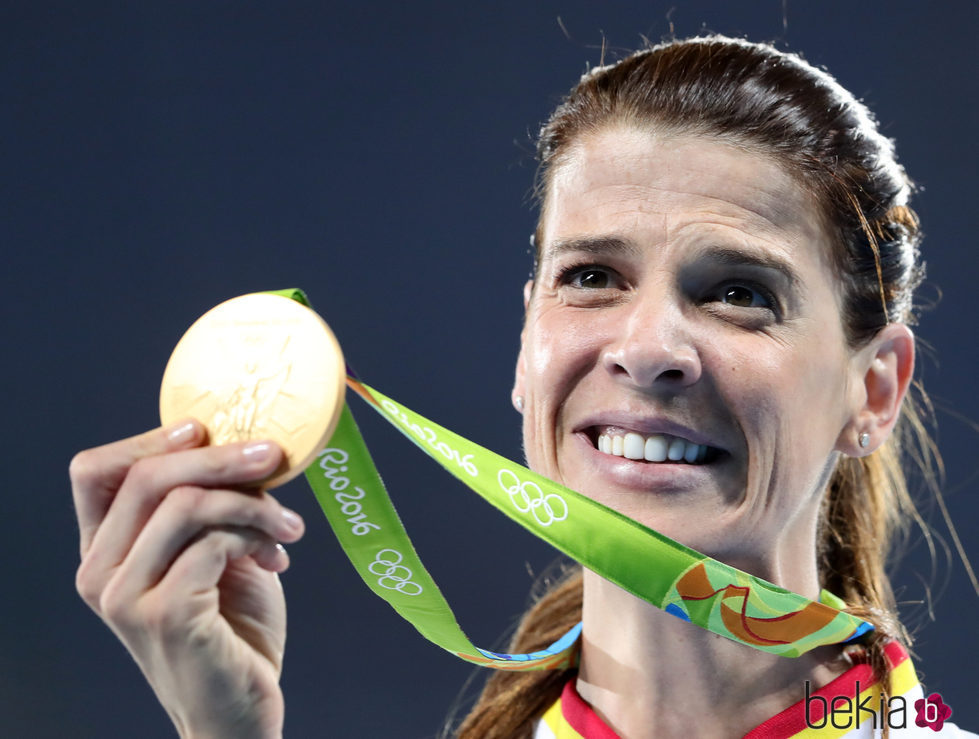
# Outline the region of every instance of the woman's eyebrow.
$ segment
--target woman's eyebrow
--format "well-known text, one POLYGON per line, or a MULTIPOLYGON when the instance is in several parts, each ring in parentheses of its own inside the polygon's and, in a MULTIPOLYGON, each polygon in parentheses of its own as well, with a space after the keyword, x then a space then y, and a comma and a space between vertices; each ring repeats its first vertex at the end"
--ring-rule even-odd
MULTIPOLYGON (((697 258, 711 261, 724 266, 748 266, 780 272, 793 287, 799 286, 801 281, 797 272, 788 261, 776 255, 720 246, 712 246, 701 251, 697 258)), ((640 247, 630 240, 614 236, 586 236, 555 240, 544 248, 544 257, 556 258, 568 253, 586 253, 603 256, 612 254, 623 256, 637 256, 641 251, 640 247)))
POLYGON ((725 247, 715 246, 706 248, 698 255, 698 260, 710 261, 725 266, 747 266, 776 271, 783 275, 793 288, 801 286, 801 280, 797 272, 788 261, 776 255, 725 247))
POLYGON ((558 257, 564 254, 576 252, 583 252, 598 255, 638 256, 641 250, 638 245, 629 240, 614 236, 586 236, 584 237, 573 237, 565 239, 559 239, 548 244, 543 251, 545 257, 558 257))

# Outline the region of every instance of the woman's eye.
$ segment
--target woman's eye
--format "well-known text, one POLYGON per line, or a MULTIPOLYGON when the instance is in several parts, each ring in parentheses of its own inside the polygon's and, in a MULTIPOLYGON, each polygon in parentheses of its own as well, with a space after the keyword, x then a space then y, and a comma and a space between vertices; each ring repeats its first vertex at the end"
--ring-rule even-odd
POLYGON ((593 289, 597 290, 611 288, 617 285, 615 273, 607 268, 594 265, 587 265, 583 266, 573 266, 565 269, 560 272, 558 280, 560 284, 580 289, 593 289))
POLYGON ((609 287, 611 281, 607 272, 597 269, 586 269, 580 271, 571 278, 571 283, 574 287, 599 289, 609 287))
POLYGON ((726 303, 737 307, 752 308, 756 307, 773 308, 773 302, 770 297, 765 294, 761 291, 744 285, 728 285, 721 288, 720 293, 721 300, 726 303))

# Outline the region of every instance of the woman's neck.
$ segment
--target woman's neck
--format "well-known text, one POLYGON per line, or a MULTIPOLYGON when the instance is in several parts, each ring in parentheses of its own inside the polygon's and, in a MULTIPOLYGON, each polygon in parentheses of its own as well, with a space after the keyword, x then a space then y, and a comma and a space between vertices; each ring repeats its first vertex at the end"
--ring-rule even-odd
POLYGON ((639 599, 592 572, 584 570, 582 659, 577 686, 579 693, 618 734, 627 739, 700 736, 741 737, 753 727, 805 697, 806 680, 813 691, 846 669, 837 647, 821 647, 794 660, 754 650, 686 622, 639 599))

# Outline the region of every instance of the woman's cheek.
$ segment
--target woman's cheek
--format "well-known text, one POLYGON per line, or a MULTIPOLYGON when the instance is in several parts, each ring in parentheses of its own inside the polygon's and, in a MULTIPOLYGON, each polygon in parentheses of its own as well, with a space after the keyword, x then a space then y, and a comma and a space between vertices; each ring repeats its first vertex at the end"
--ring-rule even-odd
POLYGON ((529 335, 530 349, 527 368, 534 378, 544 380, 544 388, 537 388, 537 392, 551 392, 555 390, 555 382, 561 384, 561 375, 574 374, 582 363, 587 362, 588 342, 583 339, 589 332, 579 324, 569 320, 557 309, 543 310, 537 317, 529 335))

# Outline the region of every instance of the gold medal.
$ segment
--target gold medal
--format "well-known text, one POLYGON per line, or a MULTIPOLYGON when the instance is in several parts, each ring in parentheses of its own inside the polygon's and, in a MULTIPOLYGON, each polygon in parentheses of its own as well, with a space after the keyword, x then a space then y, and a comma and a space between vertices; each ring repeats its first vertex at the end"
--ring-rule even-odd
POLYGON ((191 415, 206 426, 212 445, 263 439, 275 441, 284 450, 285 462, 263 486, 275 488, 301 473, 328 441, 338 421, 344 401, 345 365, 339 344, 327 324, 313 311, 288 297, 259 293, 233 298, 213 308, 194 323, 177 344, 164 372, 160 396, 160 415, 164 426, 191 415))

